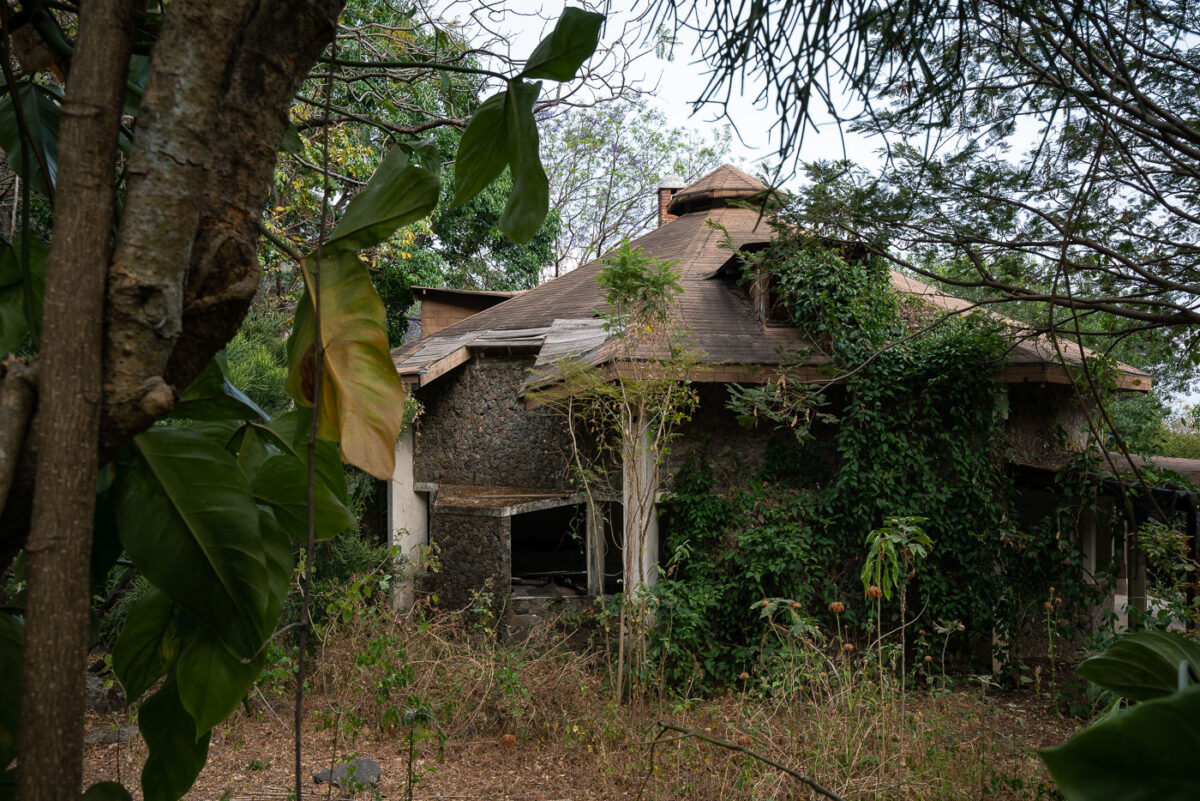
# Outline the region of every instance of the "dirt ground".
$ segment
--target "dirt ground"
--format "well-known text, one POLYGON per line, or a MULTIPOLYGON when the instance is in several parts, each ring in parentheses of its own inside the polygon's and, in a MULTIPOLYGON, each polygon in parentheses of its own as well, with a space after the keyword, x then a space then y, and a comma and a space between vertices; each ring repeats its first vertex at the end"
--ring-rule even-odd
MULTIPOLYGON (((492 734, 446 742, 443 761, 438 760, 436 742, 423 743, 414 765, 419 778, 411 797, 425 801, 581 801, 646 798, 810 797, 780 773, 755 767, 751 780, 747 757, 692 740, 659 745, 657 767, 651 770, 649 742, 657 730, 650 717, 642 725, 630 720, 627 730, 583 731, 577 726, 541 736, 492 734)), ((964 692, 938 697, 914 697, 912 714, 938 730, 905 760, 975 760, 988 766, 979 787, 939 786, 937 780, 922 779, 886 795, 899 798, 1043 798, 1045 777, 1032 750, 1064 741, 1082 723, 1056 715, 1032 692, 983 698, 964 692)), ((291 798, 293 753, 290 707, 284 699, 258 703, 252 712, 241 711, 214 732, 207 766, 186 799, 258 800, 291 798)), ((305 798, 345 798, 349 793, 313 783, 313 773, 358 755, 381 763, 381 783, 358 798, 406 799, 407 741, 403 735, 387 735, 364 726, 355 742, 335 741, 330 730, 319 730, 311 715, 305 733, 303 772, 305 798)), ((802 770, 796 741, 772 730, 765 736, 748 725, 736 699, 724 699, 671 715, 672 722, 744 745, 802 770)), ((95 744, 86 751, 85 783, 118 779, 135 791, 145 749, 124 712, 89 717, 89 738, 110 739, 123 730, 132 740, 95 744)), ((849 797, 876 797, 874 793, 853 793, 853 783, 842 787, 849 797)), ((320 711, 323 702, 317 697, 309 708, 320 711)))

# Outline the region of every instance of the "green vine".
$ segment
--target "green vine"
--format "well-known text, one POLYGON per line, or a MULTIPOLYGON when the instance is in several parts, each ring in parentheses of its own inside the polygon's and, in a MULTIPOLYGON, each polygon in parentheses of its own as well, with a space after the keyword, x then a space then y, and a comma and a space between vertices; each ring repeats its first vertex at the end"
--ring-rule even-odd
MULTIPOLYGON (((909 618, 963 621, 960 658, 990 652, 994 630, 1003 638, 1020 631, 1031 607, 1045 599, 1048 587, 1078 585, 1079 556, 1058 517, 1025 531, 1015 521, 1012 484, 1004 462, 1005 389, 998 378, 1008 344, 1000 324, 985 315, 946 316, 917 301, 898 302, 886 267, 799 235, 784 220, 773 243, 746 262, 748 280, 769 276, 773 302, 782 302, 791 320, 836 367, 837 380, 817 386, 797 380, 795 367, 785 367, 776 383, 732 389, 730 407, 744 425, 768 424, 797 434, 775 440, 759 474, 750 479, 721 475, 718 468, 701 459, 677 474, 669 510, 665 553, 673 554, 658 589, 664 624, 656 635, 656 653, 672 680, 698 679, 705 690, 730 682, 770 660, 761 625, 750 610, 767 598, 791 598, 802 613, 835 625, 830 607, 838 607, 841 622, 868 640, 875 606, 864 599, 859 575, 867 555, 864 537, 891 518, 924 518, 921 527, 932 542, 927 558, 899 578, 909 599, 909 618)), ((884 607, 884 630, 899 624, 898 610, 884 607)), ((1082 608, 1083 591, 1066 600, 1082 608)))

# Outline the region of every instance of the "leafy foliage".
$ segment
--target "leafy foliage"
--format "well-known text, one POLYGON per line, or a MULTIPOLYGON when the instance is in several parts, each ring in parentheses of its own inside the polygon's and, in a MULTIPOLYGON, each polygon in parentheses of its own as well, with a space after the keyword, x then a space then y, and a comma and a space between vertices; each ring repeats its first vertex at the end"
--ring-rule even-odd
POLYGON ((1200 670, 1200 648, 1194 642, 1174 634, 1149 631, 1126 635, 1079 666, 1080 675, 1138 704, 1104 718, 1060 746, 1038 752, 1062 792, 1069 801, 1091 801, 1194 798, 1200 790, 1200 777, 1191 758, 1200 748, 1200 736, 1194 723, 1200 713, 1200 670))
MULTIPOLYGON (((342 193, 334 231, 300 225, 300 241, 317 240, 320 250, 301 261, 304 288, 288 349, 288 389, 302 408, 321 398, 319 412, 302 409, 273 418, 230 382, 224 360, 218 357, 179 393, 171 424, 149 426, 175 402, 169 391, 160 412, 144 407, 143 433, 100 470, 92 574, 100 583, 123 549, 150 587, 130 609, 115 647, 114 666, 131 702, 140 702, 139 724, 150 753, 142 773, 142 794, 149 801, 178 798, 187 792, 206 760, 210 730, 236 707, 258 675, 282 611, 294 565, 294 541, 304 541, 311 525, 322 538, 354 527, 339 454, 382 477, 391 477, 395 442, 408 407, 388 352, 385 311, 358 250, 380 248, 400 228, 420 225, 436 208, 442 187, 439 172, 443 156, 435 142, 418 139, 394 137, 377 167, 372 146, 361 161, 373 175, 356 194, 342 193), (314 413, 322 439, 307 441, 314 413), (317 389, 317 365, 325 377, 317 389)), ((533 108, 541 84, 469 67, 443 64, 436 59, 412 66, 430 78, 445 70, 492 75, 506 80, 505 157, 514 181, 499 228, 524 242, 540 229, 546 214, 547 192, 533 108)), ((9 92, 0 103, 0 141, 25 190, 53 197, 58 166, 57 137, 61 92, 24 74, 18 84, 6 70, 9 92)), ((20 248, 6 244, 0 259, 0 344, 38 347, 43 254, 30 232, 31 202, 24 201, 20 248)), ((536 51, 524 74, 569 81, 595 47, 603 15, 572 9, 536 51)), ((4 711, 0 716, 0 770, 13 762, 22 621, 6 610, 0 618, 0 662, 4 711)), ((143 55, 157 33, 158 16, 153 31, 143 25, 130 73, 128 113, 133 116, 152 65, 143 55)), ((298 123, 281 143, 292 154, 313 156, 298 123)), ((278 369, 278 340, 265 345, 259 364, 268 374, 278 369)), ((121 797, 119 787, 96 787, 90 797, 121 797)), ((170 143, 185 161, 192 143, 170 143)), ((293 251, 286 237, 274 236, 276 246, 293 251)), ((468 163, 456 172, 467 179, 475 168, 468 163)), ((239 209, 243 219, 257 220, 252 209, 239 209)), ((160 291, 183 296, 183 284, 160 291)), ((130 131, 120 129, 121 144, 129 144, 130 131)), ((446 44, 445 31, 432 37, 446 44)))
MULTIPOLYGON (((990 646, 991 632, 1019 632, 1034 604, 1044 599, 1047 586, 1074 587, 1079 554, 1055 535, 1056 519, 1024 532, 1014 522, 1011 487, 1003 464, 1004 389, 996 380, 1007 344, 998 324, 984 315, 946 318, 910 334, 882 264, 859 261, 837 243, 821 243, 786 225, 774 241, 746 263, 748 277, 768 275, 789 316, 831 360, 842 380, 821 390, 794 381, 783 388, 734 388, 731 406, 744 424, 774 426, 798 434, 775 439, 762 470, 753 477, 725 476, 700 463, 677 475, 668 515, 666 552, 675 555, 658 590, 665 624, 657 646, 671 676, 684 682, 696 667, 691 653, 708 653, 700 667, 707 688, 729 682, 774 646, 759 639, 745 611, 763 598, 794 598, 803 614, 822 618, 831 602, 842 604, 845 623, 864 628, 871 609, 862 601, 862 580, 889 592, 902 587, 912 608, 965 624, 964 646, 990 646), (902 567, 904 550, 927 551, 926 559, 902 567), (879 568, 863 576, 864 562, 879 568)), ((1070 603, 1085 603, 1083 590, 1070 603)))
POLYGON ((657 223, 657 207, 646 200, 655 196, 659 180, 672 173, 689 183, 714 170, 727 159, 730 142, 729 129, 708 133, 671 125, 662 113, 640 99, 620 99, 593 107, 576 109, 545 121, 542 131, 542 157, 551 183, 551 206, 561 214, 560 230, 555 239, 550 259, 555 277, 583 263, 600 258, 623 239, 632 239, 657 223))
MULTIPOLYGON (((143 773, 143 791, 148 798, 174 799, 187 789, 204 763, 208 731, 232 711, 257 677, 264 643, 274 631, 292 573, 292 546, 287 531, 276 519, 295 521, 297 500, 288 495, 290 487, 303 491, 304 450, 298 437, 306 429, 303 412, 292 412, 276 421, 263 422, 258 411, 245 406, 246 421, 191 422, 191 428, 159 426, 141 435, 118 463, 110 490, 114 503, 99 508, 112 510, 106 525, 119 533, 127 552, 154 587, 129 611, 113 651, 113 667, 132 702, 166 674, 168 681, 143 706, 140 721, 152 754, 143 773)), ((319 533, 325 537, 352 526, 335 445, 318 442, 317 516, 319 533)), ((303 539, 305 526, 301 521, 288 523, 293 537, 303 539)))
POLYGON ((626 239, 606 260, 606 267, 597 274, 596 281, 603 293, 610 310, 605 322, 606 328, 623 337, 638 339, 641 333, 652 334, 654 325, 667 325, 675 297, 683 291, 673 262, 656 260, 649 257, 639 248, 633 248, 626 239))

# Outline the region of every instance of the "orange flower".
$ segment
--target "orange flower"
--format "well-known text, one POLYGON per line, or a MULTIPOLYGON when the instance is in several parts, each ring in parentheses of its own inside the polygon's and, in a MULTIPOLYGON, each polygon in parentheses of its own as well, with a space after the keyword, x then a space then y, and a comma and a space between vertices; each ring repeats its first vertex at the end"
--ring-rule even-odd
POLYGON ((838 601, 833 601, 829 606, 829 611, 835 614, 841 614, 845 609, 844 604, 838 601))
POLYGON ((843 645, 844 651, 849 652, 854 651, 855 647, 852 643, 847 643, 843 645))
POLYGON ((749 679, 751 675, 747 672, 742 672, 739 676, 739 680, 745 681, 749 679))
POLYGON ((883 594, 880 587, 873 585, 865 589, 865 596, 869 598, 878 600, 878 599, 882 598, 883 594))

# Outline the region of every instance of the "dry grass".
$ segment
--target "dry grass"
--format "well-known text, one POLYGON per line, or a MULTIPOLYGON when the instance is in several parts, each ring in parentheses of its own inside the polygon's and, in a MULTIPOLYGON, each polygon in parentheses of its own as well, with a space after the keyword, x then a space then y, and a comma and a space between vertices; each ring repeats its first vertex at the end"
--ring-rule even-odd
MULTIPOLYGON (((409 727, 398 713, 427 705, 447 738, 442 762, 436 735, 417 741, 415 799, 634 799, 779 799, 811 797, 794 779, 746 755, 671 734, 652 747, 659 719, 743 746, 810 775, 848 799, 1034 799, 1055 797, 1032 749, 1064 740, 1078 723, 1055 716, 1032 694, 992 696, 970 688, 939 694, 910 692, 901 706, 897 687, 863 661, 806 650, 768 675, 750 678, 741 694, 702 700, 679 698, 659 687, 644 688, 636 703, 622 708, 612 703, 606 662, 573 646, 563 629, 546 629, 523 641, 504 644, 457 617, 398 617, 376 613, 327 627, 310 684, 304 774, 352 756, 372 757, 384 765, 379 797, 406 798, 409 727)), ((189 798, 286 798, 291 782, 290 698, 254 695, 251 706, 214 731, 209 763, 189 798)), ((121 778, 131 785, 146 751, 137 740, 126 746, 97 746, 88 752, 87 781, 121 778)), ((92 720, 93 728, 125 722, 118 717, 92 720)))

